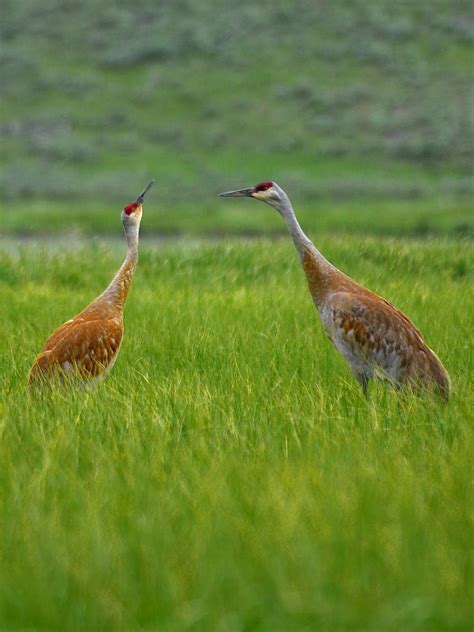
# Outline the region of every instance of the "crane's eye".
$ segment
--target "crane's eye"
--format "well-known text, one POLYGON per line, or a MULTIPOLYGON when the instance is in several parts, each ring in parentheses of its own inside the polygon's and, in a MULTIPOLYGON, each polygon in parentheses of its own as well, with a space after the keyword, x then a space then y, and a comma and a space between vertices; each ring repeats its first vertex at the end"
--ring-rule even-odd
POLYGON ((126 214, 129 215, 136 210, 139 206, 139 205, 137 202, 133 202, 128 204, 123 209, 126 214))

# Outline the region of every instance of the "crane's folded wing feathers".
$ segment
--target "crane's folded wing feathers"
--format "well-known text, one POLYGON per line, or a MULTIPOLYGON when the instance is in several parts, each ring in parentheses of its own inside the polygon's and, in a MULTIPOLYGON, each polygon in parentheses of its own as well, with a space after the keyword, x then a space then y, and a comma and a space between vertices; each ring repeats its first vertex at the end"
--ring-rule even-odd
POLYGON ((425 342, 420 332, 404 313, 392 304, 369 291, 365 290, 362 294, 355 295, 347 292, 337 292, 329 299, 326 311, 325 328, 334 343, 345 356, 349 355, 367 363, 368 367, 379 369, 387 376, 397 381, 408 383, 422 382, 426 384, 437 382, 443 393, 449 393, 449 379, 446 371, 435 354, 425 342))
POLYGON ((123 333, 123 327, 121 319, 113 318, 105 320, 78 320, 68 321, 50 336, 36 360, 31 372, 31 379, 40 375, 58 371, 71 374, 76 373, 84 377, 96 377, 108 369, 116 356, 121 344, 123 333))

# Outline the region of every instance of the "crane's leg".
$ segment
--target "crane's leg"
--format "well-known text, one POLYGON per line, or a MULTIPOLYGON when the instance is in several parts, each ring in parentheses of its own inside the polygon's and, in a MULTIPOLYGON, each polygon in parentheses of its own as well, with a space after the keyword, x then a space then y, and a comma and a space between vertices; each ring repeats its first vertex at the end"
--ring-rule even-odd
POLYGON ((369 377, 364 373, 356 373, 354 375, 356 379, 359 383, 362 389, 363 393, 366 398, 368 398, 368 393, 369 377))

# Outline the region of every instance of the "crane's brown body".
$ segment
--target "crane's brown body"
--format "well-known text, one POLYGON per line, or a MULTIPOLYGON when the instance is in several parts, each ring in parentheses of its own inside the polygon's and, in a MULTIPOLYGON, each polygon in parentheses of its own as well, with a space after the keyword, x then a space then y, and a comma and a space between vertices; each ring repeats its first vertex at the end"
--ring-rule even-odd
POLYGON ((447 401, 450 393, 449 375, 439 359, 426 343, 420 332, 405 314, 389 302, 357 283, 330 263, 319 251, 301 229, 288 196, 275 182, 263 182, 253 187, 220 194, 225 197, 253 197, 274 207, 284 218, 301 260, 313 301, 320 315, 325 332, 335 347, 348 362, 353 373, 366 395, 369 381, 373 378, 386 379, 397 387, 424 388, 435 390, 447 401))
POLYGON ((117 357, 124 333, 123 310, 135 266, 132 262, 126 261, 107 290, 76 316, 59 327, 47 340, 42 350, 36 359, 30 373, 30 382, 55 375, 60 377, 71 376, 89 379, 104 376, 112 367, 117 357))
POLYGON ((406 315, 394 305, 357 283, 334 267, 323 265, 311 248, 306 247, 303 256, 303 266, 312 298, 319 312, 325 332, 333 344, 348 362, 354 375, 365 392, 369 380, 375 377, 388 380, 397 385, 404 385, 415 388, 422 387, 437 390, 442 397, 447 400, 450 392, 450 382, 447 372, 436 355, 425 342, 420 332, 406 315))
POLYGON ((124 331, 123 312, 138 258, 138 239, 142 210, 142 204, 144 196, 153 183, 153 180, 136 200, 125 207, 122 216, 128 247, 128 253, 121 267, 105 291, 76 316, 62 325, 49 337, 35 361, 29 375, 29 383, 47 381, 57 377, 62 380, 66 377, 78 378, 83 381, 90 381, 104 376, 114 365, 122 342, 124 331))

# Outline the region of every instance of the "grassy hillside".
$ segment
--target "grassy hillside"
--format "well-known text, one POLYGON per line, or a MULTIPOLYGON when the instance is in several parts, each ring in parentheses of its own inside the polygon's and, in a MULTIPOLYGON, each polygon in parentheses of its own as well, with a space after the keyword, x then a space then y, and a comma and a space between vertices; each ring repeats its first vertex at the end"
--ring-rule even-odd
POLYGON ((396 303, 414 319, 447 366, 453 381, 453 398, 446 406, 428 397, 404 397, 379 385, 372 389, 370 401, 365 401, 345 364, 322 333, 294 251, 289 242, 196 246, 185 245, 143 250, 126 311, 126 333, 121 354, 109 378, 96 389, 28 397, 24 381, 35 354, 51 329, 74 313, 103 288, 120 261, 123 252, 95 246, 72 252, 25 249, 0 256, 0 438, 0 625, 1 629, 94 630, 322 630, 432 631, 469 629, 472 619, 470 550, 472 546, 472 433, 469 374, 472 367, 469 336, 473 308, 464 245, 437 240, 406 243, 392 240, 325 237, 321 247, 335 263, 396 303))
POLYGON ((101 3, 96 0, 73 2, 6 0, 0 27, 2 38, 2 142, 0 193, 9 204, 25 198, 95 201, 119 204, 152 175, 157 177, 163 194, 173 205, 190 201, 205 206, 218 190, 273 178, 301 197, 334 200, 440 198, 453 202, 470 199, 473 189, 470 175, 473 148, 472 109, 472 4, 466 1, 406 2, 365 1, 320 2, 236 2, 151 1, 101 3))

